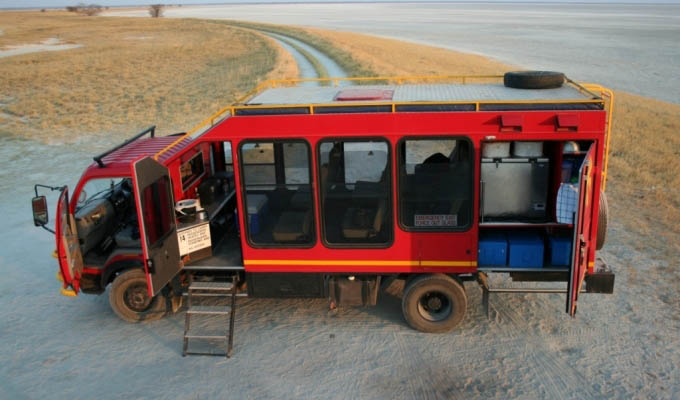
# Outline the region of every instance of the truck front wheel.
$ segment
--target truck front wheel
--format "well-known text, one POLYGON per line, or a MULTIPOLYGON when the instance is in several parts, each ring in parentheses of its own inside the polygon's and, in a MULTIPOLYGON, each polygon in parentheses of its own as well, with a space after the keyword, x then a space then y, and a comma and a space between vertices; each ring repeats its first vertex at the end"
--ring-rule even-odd
POLYGON ((403 315, 410 326, 419 331, 429 333, 440 333, 452 330, 462 322, 465 316, 467 305, 466 293, 462 284, 447 275, 436 274, 434 275, 423 275, 410 280, 404 289, 402 304, 403 315))
POLYGON ((126 321, 135 323, 140 322, 157 320, 163 317, 167 311, 167 307, 164 296, 158 295, 154 297, 149 297, 147 289, 146 276, 143 270, 133 269, 121 273, 114 279, 109 294, 109 301, 114 312, 122 319, 126 321))

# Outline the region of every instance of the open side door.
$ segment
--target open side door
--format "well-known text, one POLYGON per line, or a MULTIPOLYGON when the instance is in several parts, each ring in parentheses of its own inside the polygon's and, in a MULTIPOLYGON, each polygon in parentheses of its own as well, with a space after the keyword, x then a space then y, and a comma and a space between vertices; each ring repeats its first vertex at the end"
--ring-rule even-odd
POLYGON ((590 148, 581 166, 579 174, 579 200, 578 207, 575 219, 574 234, 572 245, 573 253, 573 258, 567 292, 567 299, 566 312, 573 317, 576 312, 578 295, 581 290, 584 280, 588 262, 588 251, 591 245, 590 230, 591 227, 595 162, 594 163, 595 148, 596 144, 592 143, 590 148))
POLYGON ((68 188, 64 187, 59 196, 57 205, 55 227, 55 235, 58 261, 65 289, 69 284, 77 295, 79 289, 79 282, 83 267, 83 258, 79 242, 75 220, 69 209, 68 196, 68 188))
POLYGON ((148 294, 154 296, 180 271, 181 266, 174 211, 174 201, 169 173, 168 169, 148 156, 132 162, 134 192, 135 196, 144 261, 144 266, 147 278, 148 294))

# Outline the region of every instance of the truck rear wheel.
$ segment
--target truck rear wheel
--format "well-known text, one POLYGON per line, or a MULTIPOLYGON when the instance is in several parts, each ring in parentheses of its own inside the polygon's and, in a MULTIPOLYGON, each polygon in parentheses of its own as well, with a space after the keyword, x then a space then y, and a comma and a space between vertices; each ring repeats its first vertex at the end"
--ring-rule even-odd
POLYGON ((404 289, 402 300, 402 309, 404 317, 410 326, 419 331, 429 333, 440 333, 450 331, 459 325, 464 319, 467 306, 467 300, 465 291, 461 283, 446 275, 437 274, 435 275, 423 275, 410 280, 404 289))
POLYGON ((157 320, 163 317, 167 311, 167 307, 163 296, 159 295, 152 297, 148 296, 146 277, 144 271, 137 269, 125 271, 118 275, 113 281, 109 294, 109 298, 110 304, 114 312, 123 320, 134 323, 140 322, 157 320))

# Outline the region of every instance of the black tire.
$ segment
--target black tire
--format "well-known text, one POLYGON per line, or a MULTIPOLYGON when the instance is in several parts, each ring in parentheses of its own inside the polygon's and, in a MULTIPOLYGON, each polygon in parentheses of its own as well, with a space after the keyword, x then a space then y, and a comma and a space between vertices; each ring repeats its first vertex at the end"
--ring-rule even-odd
POLYGON ((504 85, 507 87, 521 89, 543 89, 558 88, 562 86, 565 80, 565 76, 563 73, 550 71, 517 71, 515 72, 509 72, 504 74, 504 85))
POLYGON ((606 234, 608 223, 608 205, 607 198, 605 192, 601 191, 600 194, 599 208, 598 219, 598 227, 596 243, 596 249, 598 250, 602 249, 605 244, 606 240, 606 234))
POLYGON ((441 333, 449 331, 458 326, 464 319, 467 307, 467 298, 463 285, 449 276, 441 274, 434 275, 424 275, 414 278, 405 286, 402 299, 402 309, 404 317, 409 325, 419 331, 429 333, 441 333))
POLYGON ((148 297, 146 278, 144 271, 137 269, 131 269, 123 272, 114 278, 109 294, 109 298, 110 304, 114 312, 123 320, 129 322, 134 323, 157 320, 162 318, 167 312, 167 305, 164 296, 158 295, 152 298, 148 297))

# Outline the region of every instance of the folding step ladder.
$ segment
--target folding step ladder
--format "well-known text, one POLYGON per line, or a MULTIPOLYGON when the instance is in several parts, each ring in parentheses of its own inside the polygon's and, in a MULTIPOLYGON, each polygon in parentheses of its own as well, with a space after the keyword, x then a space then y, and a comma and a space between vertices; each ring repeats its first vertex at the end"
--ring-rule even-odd
POLYGON ((234 274, 231 281, 194 281, 193 274, 189 274, 189 284, 187 296, 187 307, 183 340, 183 356, 190 355, 206 355, 231 357, 232 353, 234 326, 236 295, 238 281, 238 276, 234 274), (224 340, 227 348, 226 353, 203 352, 188 351, 189 339, 198 340, 224 340), (220 329, 215 331, 209 331, 195 327, 191 328, 191 317, 206 317, 209 316, 222 318, 227 317, 224 329, 220 329), (230 305, 202 305, 197 301, 199 297, 224 298, 230 297, 230 305), (194 304, 195 301, 200 304, 194 304))

